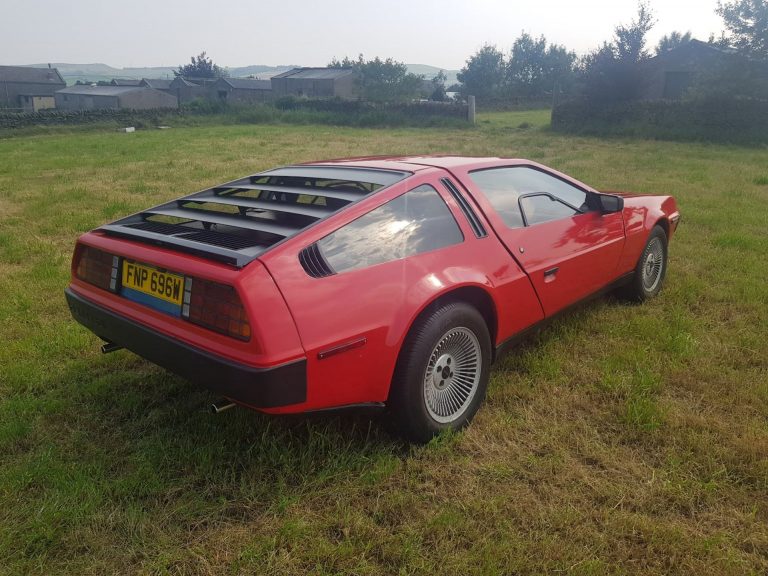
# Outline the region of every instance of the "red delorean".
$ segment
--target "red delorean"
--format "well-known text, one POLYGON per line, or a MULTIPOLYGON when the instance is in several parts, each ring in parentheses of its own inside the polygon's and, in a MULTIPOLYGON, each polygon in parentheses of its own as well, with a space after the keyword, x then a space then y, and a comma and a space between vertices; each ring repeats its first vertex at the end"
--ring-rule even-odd
POLYGON ((354 158, 281 167, 232 181, 129 216, 84 234, 77 242, 66 297, 74 318, 106 341, 105 352, 123 347, 190 380, 201 383, 232 402, 269 413, 292 413, 361 406, 388 407, 402 435, 423 442, 446 428, 460 428, 470 421, 485 396, 490 366, 503 350, 546 320, 590 296, 617 288, 638 301, 655 296, 661 289, 667 266, 667 245, 681 219, 673 197, 606 193, 527 159, 446 157, 354 158))

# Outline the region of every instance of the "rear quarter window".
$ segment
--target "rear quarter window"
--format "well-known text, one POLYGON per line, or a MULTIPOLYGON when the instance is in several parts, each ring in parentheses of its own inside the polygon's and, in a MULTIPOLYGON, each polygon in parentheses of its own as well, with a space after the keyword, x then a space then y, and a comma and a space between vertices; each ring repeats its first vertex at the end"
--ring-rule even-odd
POLYGON ((463 235, 451 212, 437 191, 431 185, 422 185, 394 199, 351 222, 317 242, 320 252, 333 271, 340 272, 362 268, 434 250, 463 242, 463 235))

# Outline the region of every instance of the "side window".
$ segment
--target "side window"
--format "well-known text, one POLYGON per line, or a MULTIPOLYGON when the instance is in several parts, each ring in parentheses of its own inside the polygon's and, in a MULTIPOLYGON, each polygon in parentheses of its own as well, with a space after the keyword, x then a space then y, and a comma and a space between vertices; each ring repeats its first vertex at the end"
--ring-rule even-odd
MULTIPOLYGON (((488 200, 504 221, 507 226, 511 228, 522 227, 524 224, 518 200, 521 195, 540 192, 546 192, 565 203, 562 207, 566 208, 571 205, 573 214, 585 209, 586 192, 556 177, 539 170, 524 166, 504 168, 495 168, 476 171, 470 173, 470 178, 486 196, 488 200)), ((537 205, 543 201, 539 199, 531 201, 537 205)), ((535 223, 529 219, 528 224, 535 223)), ((549 198, 545 197, 546 201, 550 202, 549 198)), ((531 198, 541 198, 537 196, 531 198)))
POLYGON ((546 194, 537 194, 521 197, 520 202, 527 225, 532 225, 552 220, 569 217, 573 216, 579 212, 546 194))
POLYGON ((463 236, 453 216, 444 201, 432 186, 422 185, 373 210, 318 241, 317 245, 323 257, 336 273, 365 267, 433 250, 462 242, 463 236))

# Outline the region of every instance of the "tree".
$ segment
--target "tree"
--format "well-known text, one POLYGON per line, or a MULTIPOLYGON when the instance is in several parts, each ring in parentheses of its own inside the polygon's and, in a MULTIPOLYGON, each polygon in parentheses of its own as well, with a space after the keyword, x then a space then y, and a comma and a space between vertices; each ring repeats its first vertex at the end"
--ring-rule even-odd
POLYGON ((646 4, 641 1, 638 5, 637 17, 628 25, 620 25, 616 27, 613 41, 604 43, 600 48, 585 56, 580 63, 580 79, 582 86, 582 92, 586 100, 594 104, 599 104, 630 100, 638 97, 645 83, 643 63, 650 57, 646 50, 647 34, 652 28, 654 24, 652 13, 646 4))
POLYGON ((446 88, 445 84, 447 80, 447 76, 443 70, 440 70, 436 76, 432 78, 431 82, 433 90, 429 97, 430 100, 442 102, 447 100, 446 88))
POLYGON ((173 71, 176 77, 203 78, 213 78, 226 77, 229 73, 217 65, 207 56, 205 50, 198 55, 190 58, 190 64, 184 65, 180 65, 178 69, 173 71))
POLYGON ((365 64, 365 62, 363 54, 359 54, 356 60, 351 59, 350 57, 346 56, 341 60, 339 60, 335 57, 329 62, 328 67, 333 68, 353 68, 361 66, 365 64))
POLYGON ((562 46, 552 44, 548 46, 544 35, 535 40, 528 33, 523 33, 514 43, 510 59, 507 65, 507 81, 510 93, 514 95, 532 98, 543 97, 553 89, 555 82, 566 83, 573 70, 573 66, 576 59, 575 53, 568 51, 562 46))
POLYGON ((620 25, 615 28, 615 38, 614 43, 618 60, 625 63, 637 63, 649 58, 649 55, 645 49, 647 34, 653 27, 655 23, 652 12, 647 3, 641 0, 638 4, 638 10, 636 18, 628 26, 620 25))
POLYGON ((391 58, 383 60, 379 57, 366 61, 361 53, 356 60, 346 57, 341 60, 333 58, 329 64, 330 67, 345 68, 352 68, 356 74, 355 82, 361 97, 373 101, 394 101, 411 99, 417 97, 422 85, 423 76, 409 73, 406 65, 391 58))
POLYGON ((692 38, 690 30, 684 33, 682 33, 675 31, 662 37, 657 45, 656 50, 657 55, 673 49, 690 42, 692 38))
POLYGON ((488 99, 498 95, 500 87, 505 83, 505 67, 504 56, 495 46, 485 45, 475 54, 471 56, 456 77, 462 85, 461 92, 463 96, 473 95, 480 100, 488 99))
POLYGON ((750 57, 762 59, 768 59, 768 0, 733 0, 726 2, 718 1, 717 14, 721 16, 729 33, 727 37, 729 41, 737 50, 750 57))
POLYGON ((536 40, 527 33, 522 33, 520 37, 514 41, 511 53, 511 57, 507 65, 507 80, 513 93, 521 95, 530 96, 541 91, 546 67, 546 40, 543 35, 536 40))

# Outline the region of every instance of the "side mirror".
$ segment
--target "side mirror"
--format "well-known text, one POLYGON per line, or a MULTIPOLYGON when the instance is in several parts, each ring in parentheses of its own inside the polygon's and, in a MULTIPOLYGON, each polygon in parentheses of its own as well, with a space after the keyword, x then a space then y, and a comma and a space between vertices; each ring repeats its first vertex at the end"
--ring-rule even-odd
POLYGON ((624 199, 619 196, 601 194, 597 196, 599 209, 602 214, 616 213, 622 211, 624 207, 624 199))

